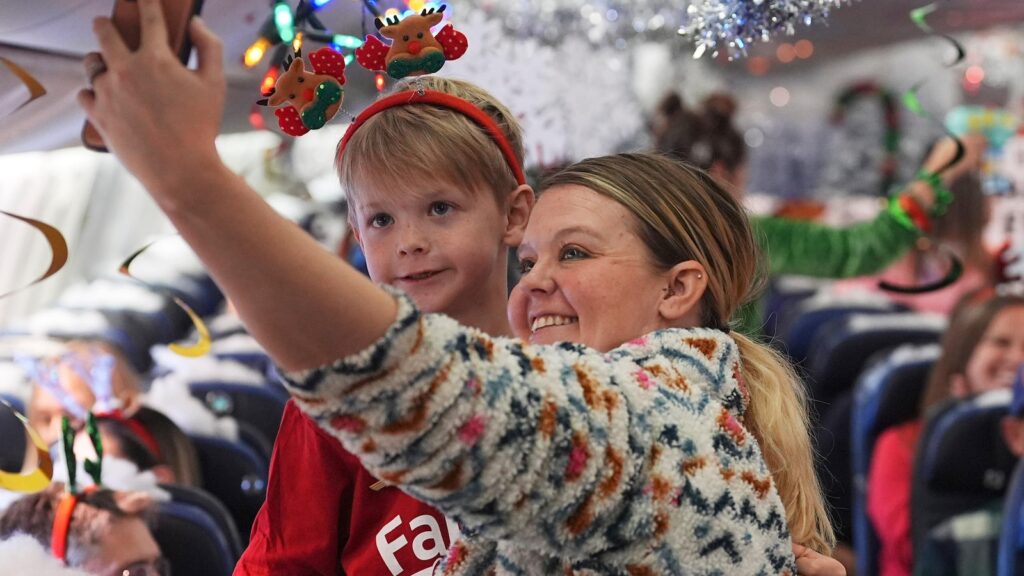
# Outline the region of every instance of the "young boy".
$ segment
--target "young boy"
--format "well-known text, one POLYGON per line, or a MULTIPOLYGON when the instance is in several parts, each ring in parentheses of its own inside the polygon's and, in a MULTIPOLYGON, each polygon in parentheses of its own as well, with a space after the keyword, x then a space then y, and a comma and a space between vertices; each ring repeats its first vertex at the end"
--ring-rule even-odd
MULTIPOLYGON (((470 83, 437 77, 424 77, 397 85, 395 92, 443 93, 485 113, 499 132, 494 135, 466 114, 446 104, 406 103, 361 116, 336 159, 342 186, 348 192, 350 225, 364 252, 371 279, 403 289, 423 311, 442 313, 494 335, 511 334, 506 315, 508 250, 519 243, 534 200, 533 190, 522 181, 523 144, 520 129, 513 115, 489 94, 470 83)), ((266 502, 253 525, 250 544, 236 568, 235 575, 304 574, 359 574, 404 575, 429 574, 458 534, 458 527, 437 511, 371 476, 356 459, 289 402, 284 415, 271 464, 266 502)))

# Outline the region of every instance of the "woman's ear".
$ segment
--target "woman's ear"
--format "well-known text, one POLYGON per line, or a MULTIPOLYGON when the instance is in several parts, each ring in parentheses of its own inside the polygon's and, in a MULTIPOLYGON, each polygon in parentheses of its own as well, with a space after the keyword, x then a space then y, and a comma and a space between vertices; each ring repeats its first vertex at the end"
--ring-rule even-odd
POLYGON ((507 225, 503 239, 506 245, 516 248, 522 241, 523 235, 535 202, 535 193, 529 185, 520 185, 508 195, 506 206, 507 225))
POLYGON ((707 288, 707 275, 702 265, 696 261, 690 260, 674 265, 665 275, 667 285, 664 290, 665 294, 659 304, 658 309, 659 313, 670 325, 688 327, 700 326, 701 312, 699 304, 707 288))

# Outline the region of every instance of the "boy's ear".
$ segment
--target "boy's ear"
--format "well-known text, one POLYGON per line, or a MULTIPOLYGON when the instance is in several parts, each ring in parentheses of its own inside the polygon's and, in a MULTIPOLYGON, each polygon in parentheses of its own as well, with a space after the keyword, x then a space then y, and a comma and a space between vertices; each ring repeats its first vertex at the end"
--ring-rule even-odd
POLYGON ((531 186, 523 184, 519 186, 508 195, 506 206, 506 216, 507 224, 504 236, 504 242, 509 246, 518 246, 521 242, 531 213, 535 202, 535 194, 531 186))
POLYGON ((353 209, 350 209, 347 216, 347 222, 348 228, 351 232, 354 239, 361 249, 363 248, 363 244, 361 240, 360 231, 354 220, 353 209))
POLYGON ((696 261, 691 260, 675 264, 665 275, 667 285, 663 288, 664 295, 658 306, 658 312, 666 320, 669 325, 690 327, 699 326, 701 317, 700 302, 707 288, 708 279, 707 274, 702 265, 696 261))

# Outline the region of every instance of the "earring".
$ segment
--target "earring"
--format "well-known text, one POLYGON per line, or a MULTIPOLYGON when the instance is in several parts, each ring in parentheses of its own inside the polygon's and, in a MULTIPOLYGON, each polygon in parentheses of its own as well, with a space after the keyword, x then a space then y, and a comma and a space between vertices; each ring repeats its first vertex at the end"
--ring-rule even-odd
POLYGON ((703 278, 703 274, 702 273, 698 273, 697 276, 698 279, 702 279, 703 278))

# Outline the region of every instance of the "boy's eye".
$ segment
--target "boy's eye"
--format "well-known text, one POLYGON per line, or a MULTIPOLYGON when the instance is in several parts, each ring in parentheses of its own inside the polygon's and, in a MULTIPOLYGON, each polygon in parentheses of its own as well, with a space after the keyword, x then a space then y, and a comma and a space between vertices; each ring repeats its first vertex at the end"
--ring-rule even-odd
POLYGON ((394 221, 390 215, 381 213, 373 216, 370 222, 372 227, 377 228, 383 228, 391 224, 394 221))
POLYGON ((589 255, 578 247, 568 246, 563 249, 561 255, 561 260, 578 260, 587 258, 589 255))
POLYGON ((442 216, 450 212, 452 208, 452 205, 446 202, 442 202, 438 201, 431 204, 430 210, 432 215, 442 216))
POLYGON ((527 274, 533 268, 534 264, 533 260, 525 259, 521 259, 519 262, 519 273, 523 275, 527 274))

